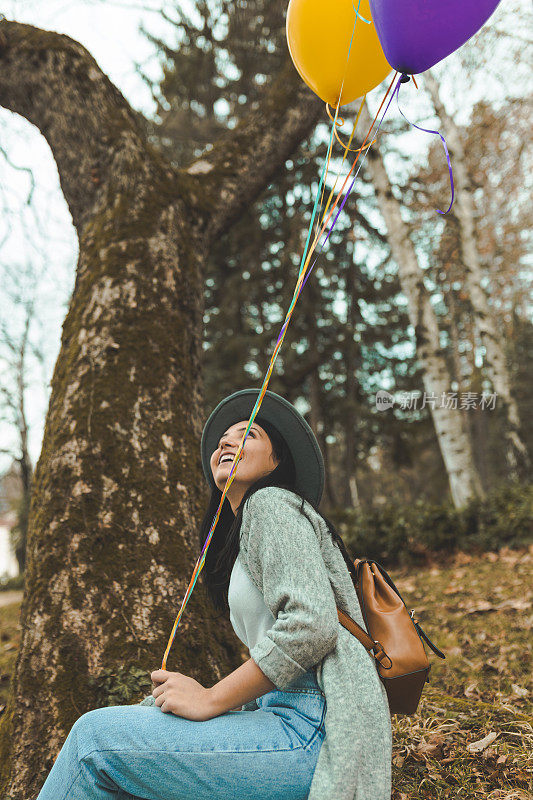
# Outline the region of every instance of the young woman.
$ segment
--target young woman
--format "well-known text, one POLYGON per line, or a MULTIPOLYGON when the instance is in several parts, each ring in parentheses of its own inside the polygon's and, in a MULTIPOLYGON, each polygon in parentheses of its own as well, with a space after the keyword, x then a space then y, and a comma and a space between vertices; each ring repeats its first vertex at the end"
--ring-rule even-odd
MULTIPOLYGON (((150 800, 357 800, 389 800, 391 793, 391 724, 386 694, 372 659, 357 639, 338 623, 337 605, 363 627, 364 623, 349 571, 349 557, 334 527, 317 510, 325 480, 322 455, 311 429, 293 406, 274 392, 266 392, 259 414, 251 428, 208 551, 202 576, 215 608, 228 611, 235 633, 251 652, 248 661, 209 689, 182 673, 156 670, 150 674, 156 688, 140 705, 99 708, 85 714, 74 724, 37 800, 100 800, 142 798, 150 800)), ((233 393, 218 405, 204 426, 201 448, 203 470, 211 490, 211 499, 200 530, 200 546, 204 543, 258 392, 251 389, 233 393)))

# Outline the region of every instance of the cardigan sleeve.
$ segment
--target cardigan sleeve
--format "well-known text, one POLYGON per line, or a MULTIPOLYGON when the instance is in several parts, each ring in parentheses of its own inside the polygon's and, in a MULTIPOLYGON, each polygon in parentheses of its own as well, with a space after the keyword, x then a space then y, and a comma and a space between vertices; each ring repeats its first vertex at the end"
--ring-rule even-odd
MULTIPOLYGON (((292 492, 276 487, 266 487, 253 494, 244 506, 241 527, 241 560, 275 618, 275 623, 265 635, 250 651, 250 655, 260 668, 277 687, 282 689, 317 664, 335 647, 338 634, 338 621, 335 599, 320 548, 319 531, 300 510, 301 499, 292 492)), ((308 503, 306 513, 317 514, 308 503)))

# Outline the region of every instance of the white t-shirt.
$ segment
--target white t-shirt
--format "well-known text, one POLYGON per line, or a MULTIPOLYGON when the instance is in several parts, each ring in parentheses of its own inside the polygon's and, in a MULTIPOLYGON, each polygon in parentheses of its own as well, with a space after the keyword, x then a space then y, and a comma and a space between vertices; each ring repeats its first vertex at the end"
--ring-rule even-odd
POLYGON ((249 649, 253 648, 257 642, 261 640, 276 620, 265 603, 261 594, 244 569, 238 555, 231 573, 228 591, 228 601, 230 609, 230 621, 237 636, 249 649))

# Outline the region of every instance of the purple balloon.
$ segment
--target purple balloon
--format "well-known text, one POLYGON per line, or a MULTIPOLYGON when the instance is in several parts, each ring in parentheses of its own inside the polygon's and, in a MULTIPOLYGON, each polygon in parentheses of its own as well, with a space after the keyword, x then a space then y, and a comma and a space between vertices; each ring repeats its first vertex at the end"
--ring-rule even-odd
POLYGON ((460 47, 486 22, 498 5, 501 0, 370 0, 372 16, 380 42, 387 60, 394 69, 407 74, 415 74, 425 71, 460 47))

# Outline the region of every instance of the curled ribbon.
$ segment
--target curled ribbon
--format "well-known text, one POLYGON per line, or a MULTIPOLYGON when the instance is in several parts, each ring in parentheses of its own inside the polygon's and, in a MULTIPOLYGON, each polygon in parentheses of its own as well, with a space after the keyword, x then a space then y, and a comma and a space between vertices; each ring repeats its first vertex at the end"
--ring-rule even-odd
POLYGON ((436 209, 439 214, 444 215, 448 214, 452 207, 454 200, 454 185, 451 161, 446 141, 439 131, 424 128, 415 124, 408 119, 402 111, 399 105, 399 91, 401 84, 409 81, 411 77, 403 73, 398 83, 395 91, 398 110, 404 119, 413 127, 421 131, 437 135, 439 136, 443 145, 445 152, 448 165, 451 189, 451 200, 448 209, 444 213, 441 209, 436 209))

